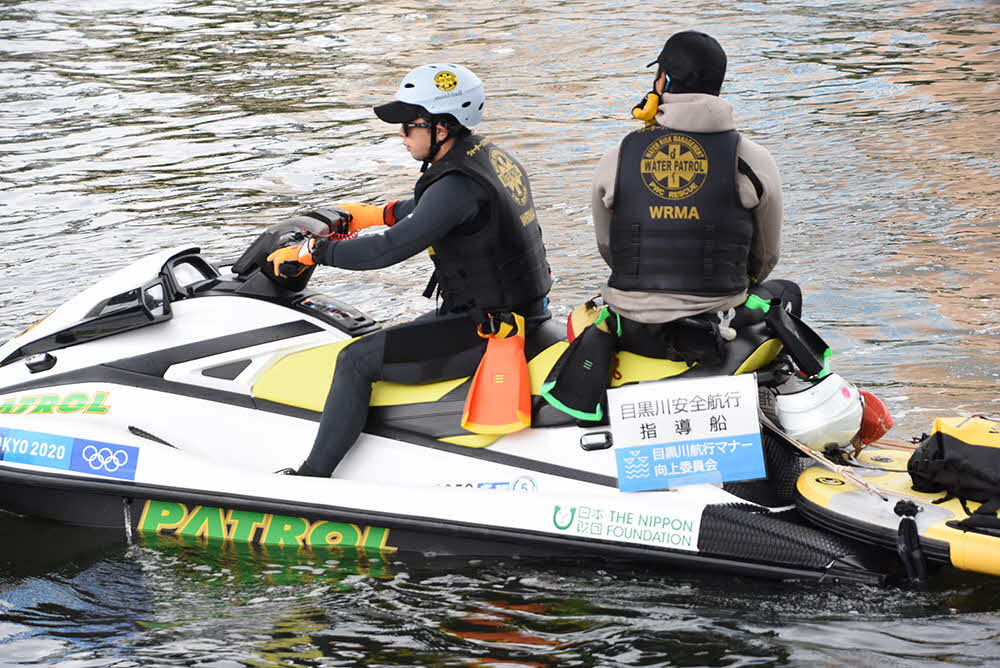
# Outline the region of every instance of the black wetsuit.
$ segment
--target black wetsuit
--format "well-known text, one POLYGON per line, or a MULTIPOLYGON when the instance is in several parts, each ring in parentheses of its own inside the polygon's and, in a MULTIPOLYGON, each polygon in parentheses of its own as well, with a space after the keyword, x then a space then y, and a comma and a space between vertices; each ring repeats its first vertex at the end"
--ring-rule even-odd
POLYGON ((487 192, 473 180, 458 174, 449 174, 439 180, 422 195, 420 207, 413 198, 396 202, 394 213, 397 223, 379 235, 366 235, 350 240, 319 244, 313 254, 317 263, 352 270, 366 270, 384 268, 398 263, 423 251, 457 227, 475 218, 481 209, 488 204, 487 192))
MULTIPOLYGON (((408 322, 388 327, 363 337, 345 347, 338 356, 335 372, 313 448, 298 473, 308 475, 329 476, 359 436, 366 422, 373 383, 379 380, 410 384, 425 383, 470 376, 475 372, 485 350, 486 340, 477 335, 476 324, 466 311, 449 311, 446 298, 442 307, 408 322)), ((317 262, 346 269, 365 270, 386 267, 413 256, 490 213, 491 193, 474 179, 461 173, 448 173, 435 181, 421 193, 419 201, 412 199, 397 202, 394 211, 397 223, 381 234, 361 236, 355 239, 318 244, 313 256, 317 262)), ((548 318, 547 298, 542 297, 523 304, 511 305, 511 309, 527 317, 527 335, 548 318)))

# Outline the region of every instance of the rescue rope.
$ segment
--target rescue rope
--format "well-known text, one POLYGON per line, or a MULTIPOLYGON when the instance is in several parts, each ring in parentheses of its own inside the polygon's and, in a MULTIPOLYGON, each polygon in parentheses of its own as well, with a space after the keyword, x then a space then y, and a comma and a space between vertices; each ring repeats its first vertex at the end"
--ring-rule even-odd
POLYGON ((762 423, 787 442, 829 470, 838 474, 856 486, 878 497, 883 501, 888 502, 890 492, 873 485, 856 474, 847 467, 835 463, 823 455, 813 450, 785 432, 779 427, 762 412, 758 414, 762 423))

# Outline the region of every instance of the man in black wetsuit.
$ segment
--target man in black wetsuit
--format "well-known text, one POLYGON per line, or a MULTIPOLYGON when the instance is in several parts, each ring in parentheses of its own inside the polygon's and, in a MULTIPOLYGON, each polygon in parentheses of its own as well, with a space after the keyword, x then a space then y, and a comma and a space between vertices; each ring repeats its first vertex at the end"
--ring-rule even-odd
POLYGON ((338 241, 315 239, 274 252, 269 258, 278 272, 319 263, 357 271, 388 267, 428 248, 436 269, 424 295, 433 296, 436 287, 442 301, 436 310, 404 324, 392 326, 358 339, 341 350, 313 449, 296 474, 329 477, 362 431, 367 416, 372 383, 378 380, 415 384, 473 375, 487 344, 477 333, 477 325, 490 322, 490 316, 517 313, 526 317, 528 333, 548 318, 548 294, 551 278, 527 175, 522 166, 509 154, 467 128, 480 123, 485 99, 481 80, 466 68, 451 64, 431 64, 416 68, 404 78, 393 101, 374 108, 381 121, 400 124, 405 147, 423 166, 411 199, 381 205, 355 204, 337 205, 351 213, 351 231, 382 223, 389 228, 383 233, 338 241))

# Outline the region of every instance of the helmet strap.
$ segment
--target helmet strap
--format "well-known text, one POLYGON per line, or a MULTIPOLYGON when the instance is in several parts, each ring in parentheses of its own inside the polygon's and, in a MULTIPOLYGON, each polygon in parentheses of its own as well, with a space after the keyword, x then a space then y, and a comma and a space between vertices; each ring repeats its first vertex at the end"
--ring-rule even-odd
MULTIPOLYGON (((426 172, 430 165, 435 159, 440 150, 442 143, 438 138, 438 121, 434 119, 430 119, 430 126, 429 130, 431 134, 431 141, 429 150, 427 156, 423 162, 421 168, 421 173, 426 172)), ((452 129, 446 124, 444 126, 447 131, 447 135, 445 141, 452 136, 452 129)))

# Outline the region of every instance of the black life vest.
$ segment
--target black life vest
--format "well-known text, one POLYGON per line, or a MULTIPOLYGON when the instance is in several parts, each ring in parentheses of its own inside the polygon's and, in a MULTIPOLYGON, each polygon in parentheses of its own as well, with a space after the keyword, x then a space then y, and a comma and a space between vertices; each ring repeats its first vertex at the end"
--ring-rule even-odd
POLYGON ((622 290, 683 293, 708 296, 734 294, 748 288, 748 262, 754 231, 752 214, 740 204, 736 180, 739 133, 734 130, 716 133, 682 132, 661 126, 650 126, 631 133, 622 141, 616 178, 614 210, 610 226, 611 268, 610 286, 622 290))
POLYGON ((474 219, 460 226, 434 244, 431 254, 435 267, 435 275, 447 312, 475 309, 485 312, 507 311, 543 298, 549 291, 552 281, 527 174, 517 160, 480 135, 470 135, 458 139, 447 154, 428 168, 415 185, 414 196, 417 201, 430 185, 447 174, 457 172, 475 179, 489 195, 490 203, 474 219))

